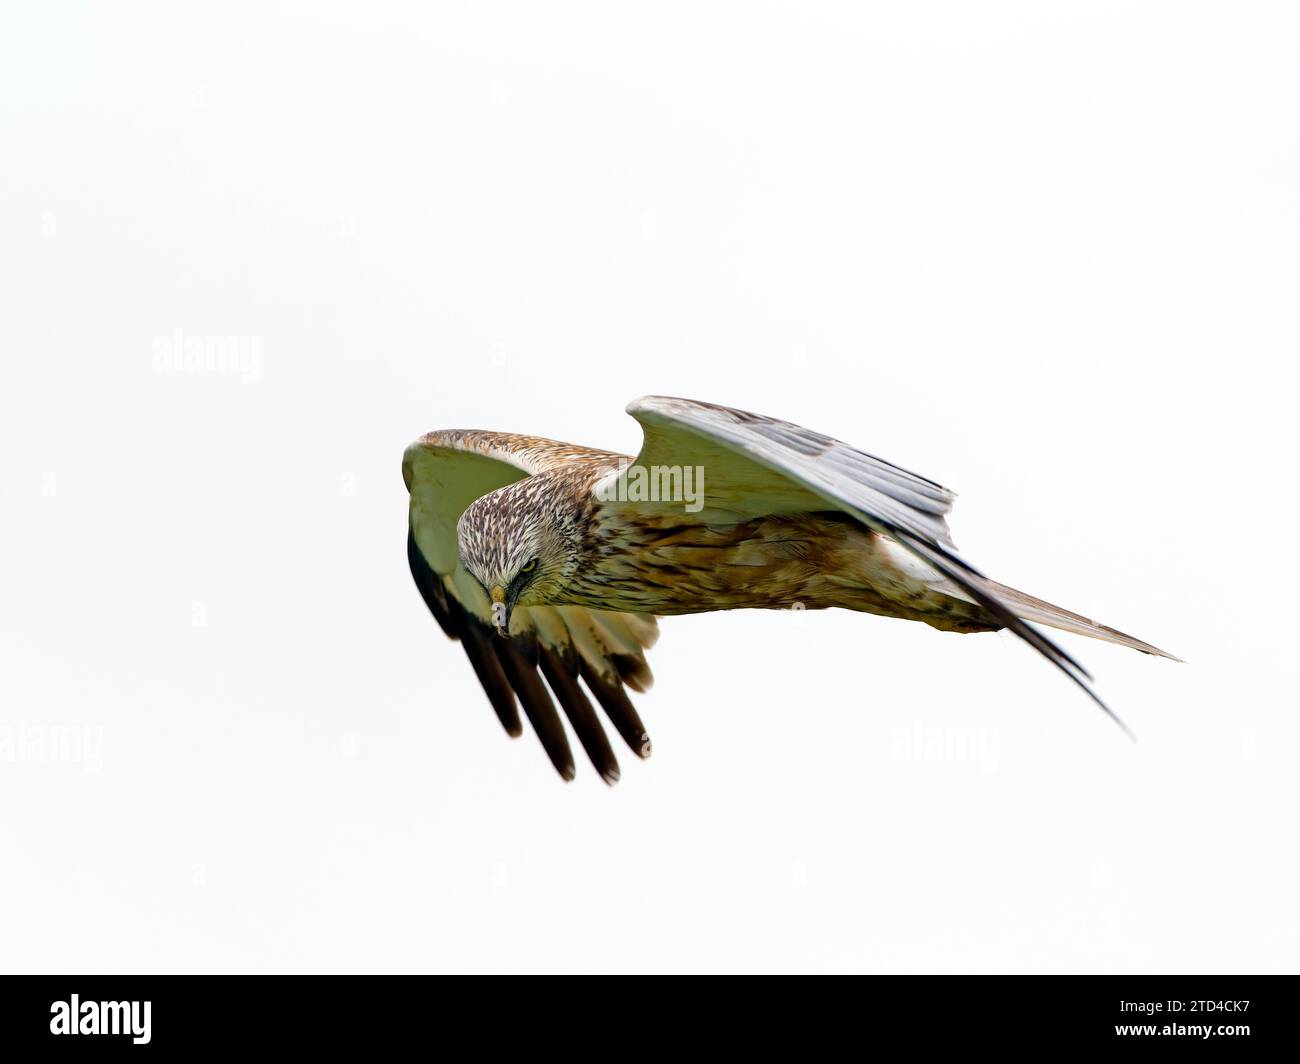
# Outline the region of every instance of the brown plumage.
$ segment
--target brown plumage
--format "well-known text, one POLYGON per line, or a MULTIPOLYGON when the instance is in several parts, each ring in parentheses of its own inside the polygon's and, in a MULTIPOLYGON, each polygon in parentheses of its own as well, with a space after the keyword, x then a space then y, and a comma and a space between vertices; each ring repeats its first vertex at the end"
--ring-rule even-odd
POLYGON ((1008 628, 1035 647, 1101 705, 1079 664, 1027 621, 1033 621, 1168 657, 1150 645, 987 579, 957 556, 945 520, 953 495, 940 485, 812 431, 758 415, 686 400, 649 397, 628 406, 645 430, 645 445, 637 458, 516 434, 469 431, 431 432, 407 449, 403 469, 411 500, 408 551, 415 583, 446 633, 462 642, 494 709, 510 734, 519 734, 518 699, 560 775, 573 777, 572 757, 549 685, 593 764, 609 784, 620 771, 583 686, 595 697, 629 746, 644 758, 651 744, 623 686, 645 691, 653 680, 643 654, 657 636, 656 616, 745 608, 840 608, 919 621, 949 632, 979 632, 1008 628))

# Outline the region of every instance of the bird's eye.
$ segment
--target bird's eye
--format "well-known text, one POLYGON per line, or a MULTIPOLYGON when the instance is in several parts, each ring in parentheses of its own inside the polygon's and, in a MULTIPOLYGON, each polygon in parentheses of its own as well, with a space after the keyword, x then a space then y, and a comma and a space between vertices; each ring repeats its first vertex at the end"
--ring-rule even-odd
POLYGON ((520 573, 525 574, 530 573, 536 569, 538 564, 538 558, 534 558, 526 563, 519 571, 520 573))

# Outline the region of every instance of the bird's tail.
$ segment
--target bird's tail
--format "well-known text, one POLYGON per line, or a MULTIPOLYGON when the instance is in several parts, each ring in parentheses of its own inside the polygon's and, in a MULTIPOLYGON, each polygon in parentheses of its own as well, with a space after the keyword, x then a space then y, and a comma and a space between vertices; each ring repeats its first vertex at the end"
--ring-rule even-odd
POLYGON ((1020 618, 1062 630, 1125 646, 1149 654, 1180 661, 1177 657, 1136 638, 1024 593, 992 581, 986 581, 991 591, 1020 618))

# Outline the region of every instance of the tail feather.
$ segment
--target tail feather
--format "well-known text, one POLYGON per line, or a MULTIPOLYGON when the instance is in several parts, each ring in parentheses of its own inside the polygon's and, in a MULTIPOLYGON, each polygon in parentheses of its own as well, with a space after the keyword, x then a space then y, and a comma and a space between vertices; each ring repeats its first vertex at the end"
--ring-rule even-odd
POLYGON ((1144 653, 1179 661, 1183 660, 1171 654, 1134 637, 1009 587, 990 581, 986 581, 991 591, 1018 616, 1025 620, 1128 647, 1144 653))

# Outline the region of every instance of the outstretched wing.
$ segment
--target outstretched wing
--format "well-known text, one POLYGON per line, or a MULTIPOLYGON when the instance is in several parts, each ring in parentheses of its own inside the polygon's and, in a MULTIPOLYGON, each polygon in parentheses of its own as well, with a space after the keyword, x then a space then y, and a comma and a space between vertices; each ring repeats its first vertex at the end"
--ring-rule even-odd
POLYGON ((1031 645, 1082 688, 1125 732, 1129 731, 1092 689, 1090 675, 1073 657, 1019 616, 997 592, 999 587, 957 556, 945 519, 955 495, 938 484, 819 433, 786 422, 717 405, 669 397, 648 396, 630 403, 626 410, 641 423, 646 437, 636 466, 702 466, 705 510, 747 516, 826 509, 829 505, 847 513, 872 530, 896 542, 954 586, 954 591, 978 604, 1001 624, 1031 645))
POLYGON ((621 456, 532 437, 480 431, 431 432, 406 449, 402 472, 410 495, 408 559, 416 586, 446 635, 460 641, 502 725, 513 738, 523 732, 517 706, 521 704, 555 768, 565 780, 574 778, 574 759, 552 696, 553 692, 590 759, 607 784, 618 781, 619 765, 587 693, 594 695, 621 736, 639 757, 648 757, 651 744, 624 685, 644 692, 653 681, 643 653, 657 639, 657 623, 653 616, 612 613, 576 607, 518 607, 514 612, 508 639, 495 635, 490 624, 490 605, 483 590, 458 561, 456 525, 461 513, 476 498, 524 477, 579 461, 612 462, 621 456))

